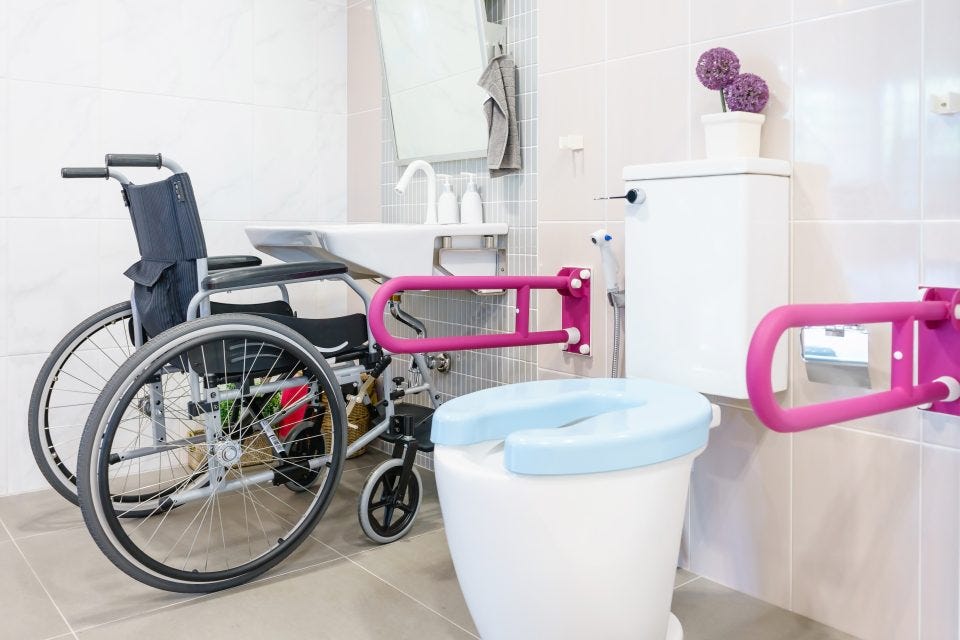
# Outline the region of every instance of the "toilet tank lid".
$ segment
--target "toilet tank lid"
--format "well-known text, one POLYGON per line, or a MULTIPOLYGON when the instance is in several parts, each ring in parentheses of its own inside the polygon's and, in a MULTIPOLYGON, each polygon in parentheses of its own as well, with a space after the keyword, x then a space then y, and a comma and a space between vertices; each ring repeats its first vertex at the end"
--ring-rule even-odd
POLYGON ((704 396, 687 388, 644 379, 588 379, 537 381, 486 389, 452 399, 438 408, 433 417, 431 438, 437 446, 464 446, 482 442, 503 441, 503 465, 509 472, 532 475, 566 475, 613 471, 647 466, 684 456, 706 445, 712 413, 711 405, 704 396))
POLYGON ((623 170, 623 180, 630 181, 677 178, 746 174, 780 176, 786 177, 791 175, 791 166, 788 161, 768 158, 733 158, 729 159, 712 159, 626 166, 623 170))

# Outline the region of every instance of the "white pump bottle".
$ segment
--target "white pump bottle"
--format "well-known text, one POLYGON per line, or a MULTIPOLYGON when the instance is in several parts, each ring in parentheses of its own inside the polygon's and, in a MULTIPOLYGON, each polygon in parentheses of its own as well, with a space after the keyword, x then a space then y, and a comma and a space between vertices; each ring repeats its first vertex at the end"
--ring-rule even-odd
POLYGON ((460 220, 460 213, 456 195, 452 190, 450 182, 450 176, 445 174, 437 174, 437 177, 443 180, 442 191, 438 199, 438 222, 441 224, 457 224, 460 220))
POLYGON ((461 222, 465 224, 479 224, 483 223, 482 201, 475 179, 475 174, 463 171, 461 175, 469 178, 468 184, 463 194, 461 202, 461 222))

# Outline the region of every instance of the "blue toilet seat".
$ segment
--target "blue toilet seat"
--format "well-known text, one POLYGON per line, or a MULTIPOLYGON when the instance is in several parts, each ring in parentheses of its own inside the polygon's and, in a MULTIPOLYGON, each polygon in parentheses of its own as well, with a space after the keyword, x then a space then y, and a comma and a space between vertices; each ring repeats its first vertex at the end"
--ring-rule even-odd
POLYGON ((504 465, 510 472, 532 475, 562 475, 595 473, 643 467, 683 456, 706 446, 712 414, 710 402, 698 392, 669 384, 640 379, 590 379, 536 381, 488 389, 455 398, 442 405, 433 417, 432 441, 439 446, 462 446, 497 440, 504 440, 504 465))

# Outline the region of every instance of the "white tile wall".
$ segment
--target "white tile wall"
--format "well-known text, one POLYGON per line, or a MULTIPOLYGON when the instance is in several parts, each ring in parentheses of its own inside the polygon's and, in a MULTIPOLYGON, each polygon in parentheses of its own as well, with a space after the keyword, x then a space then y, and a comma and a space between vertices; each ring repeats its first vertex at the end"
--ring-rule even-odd
MULTIPOLYGON (((242 230, 247 223, 346 219, 346 7, 343 0, 211 0, 198 3, 187 0, 39 0, 28 2, 0 1, 0 414, 9 417, 0 428, 0 495, 44 487, 30 454, 25 425, 26 407, 33 380, 48 351, 66 331, 89 313, 128 296, 130 284, 120 273, 137 258, 133 235, 115 183, 59 180, 60 166, 101 164, 104 152, 164 152, 183 163, 193 179, 211 253, 252 252, 242 230)), ((336 314, 346 309, 343 289, 332 286, 291 292, 304 314, 336 314)), ((127 170, 135 182, 155 179, 157 171, 127 170)))
MULTIPOLYGON (((609 193, 619 190, 622 165, 703 157, 701 114, 719 110, 716 94, 701 87, 693 75, 693 62, 707 47, 726 46, 740 54, 744 69, 764 75, 772 91, 764 128, 763 155, 791 160, 794 167, 791 253, 793 302, 916 299, 918 284, 960 286, 955 247, 960 240, 960 119, 929 113, 927 94, 960 89, 960 4, 953 0, 811 0, 647 2, 540 3, 540 113, 539 256, 563 253, 575 237, 557 231, 603 224, 614 229, 623 212, 618 203, 599 210, 587 199, 599 181, 609 193), (579 155, 557 149, 557 135, 583 132, 588 147, 579 155), (598 34, 592 20, 603 15, 607 30, 598 34), (570 61, 570 40, 581 56, 570 61)), ((859 637, 937 640, 958 637, 958 460, 960 420, 911 410, 791 437, 768 432, 741 403, 730 402, 707 450, 695 465, 681 562, 698 573, 831 624, 859 637)), ((807 382, 794 348, 790 402, 804 405, 864 392, 807 382)), ((871 377, 877 387, 888 384, 889 330, 876 328, 871 335, 871 377)), ((596 375, 596 369, 541 354, 539 376, 596 375)))

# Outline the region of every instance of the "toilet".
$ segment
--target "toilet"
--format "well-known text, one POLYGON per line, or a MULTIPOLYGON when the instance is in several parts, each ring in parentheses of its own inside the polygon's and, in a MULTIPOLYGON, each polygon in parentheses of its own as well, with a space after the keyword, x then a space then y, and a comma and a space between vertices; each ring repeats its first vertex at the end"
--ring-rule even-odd
POLYGON ((463 594, 483 640, 683 639, 682 629, 670 608, 692 462, 706 446, 713 407, 703 395, 680 386, 640 379, 573 379, 539 381, 494 388, 455 398, 438 408, 433 420, 434 462, 440 501, 450 551, 463 594))
MULTIPOLYGON (((765 158, 732 158, 630 166, 623 168, 625 188, 636 193, 625 205, 626 379, 563 379, 507 385, 456 398, 439 407, 433 420, 434 464, 449 547, 464 596, 483 640, 619 640, 680 640, 684 633, 670 606, 692 462, 707 444, 709 426, 720 421, 703 394, 746 399, 745 355, 755 326, 767 310, 788 303, 790 164, 765 158)), ((787 388, 787 349, 783 345, 773 359, 773 390, 787 388)))

